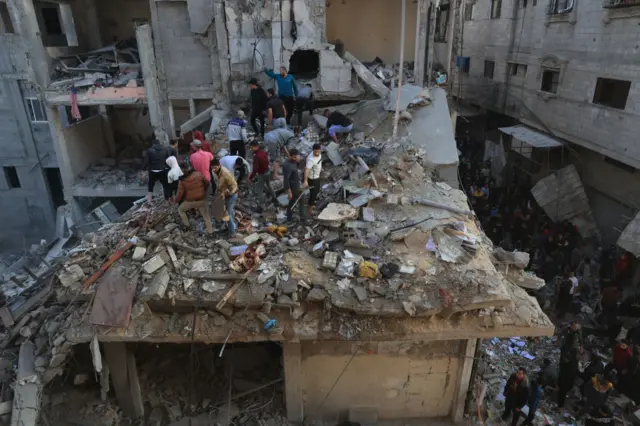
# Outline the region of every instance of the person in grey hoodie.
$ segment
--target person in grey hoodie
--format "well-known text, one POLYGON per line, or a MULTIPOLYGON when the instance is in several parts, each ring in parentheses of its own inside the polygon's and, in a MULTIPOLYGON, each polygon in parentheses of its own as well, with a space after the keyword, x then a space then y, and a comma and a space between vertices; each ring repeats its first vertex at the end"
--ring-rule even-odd
POLYGON ((295 138, 295 134, 290 129, 286 127, 286 123, 274 123, 274 129, 270 131, 265 135, 264 140, 272 167, 272 179, 276 181, 279 177, 279 165, 282 164, 282 151, 285 150, 290 141, 295 138))
POLYGON ((229 121, 227 128, 227 134, 230 145, 230 155, 238 155, 244 159, 246 159, 246 153, 245 144, 248 138, 247 133, 245 115, 241 109, 237 114, 236 117, 229 121))

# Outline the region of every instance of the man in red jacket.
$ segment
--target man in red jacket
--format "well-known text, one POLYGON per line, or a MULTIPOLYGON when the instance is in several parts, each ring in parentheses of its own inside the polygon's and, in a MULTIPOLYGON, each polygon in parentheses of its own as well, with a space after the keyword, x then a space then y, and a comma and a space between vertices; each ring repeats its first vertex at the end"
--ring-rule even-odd
POLYGON ((249 177, 250 181, 256 178, 256 184, 254 188, 258 204, 257 209, 260 213, 263 209, 264 201, 264 191, 266 190, 273 200, 277 199, 275 193, 270 185, 271 173, 269 167, 269 159, 268 155, 261 147, 257 141, 253 141, 250 145, 250 148, 253 153, 253 170, 249 177))

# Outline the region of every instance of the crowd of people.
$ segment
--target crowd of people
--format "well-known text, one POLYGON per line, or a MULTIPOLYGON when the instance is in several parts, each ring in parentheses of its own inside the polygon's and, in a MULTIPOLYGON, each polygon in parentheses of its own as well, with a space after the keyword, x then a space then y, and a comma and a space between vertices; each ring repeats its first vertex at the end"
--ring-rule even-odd
POLYGON ((529 176, 515 168, 506 167, 502 181, 505 185, 499 186, 493 174, 491 161, 484 161, 484 143, 466 138, 459 140, 458 148, 461 152, 460 178, 483 229, 494 244, 508 250, 526 251, 530 254, 530 270, 547 283, 542 293, 532 292, 560 330, 564 329, 559 338, 560 358, 557 365, 546 358, 533 379, 529 379, 527 371, 522 367, 512 374, 504 388, 505 406, 503 417, 505 421, 511 416, 513 426, 517 424, 519 418, 525 417, 523 424, 531 424, 542 398, 552 398, 559 408, 564 406, 568 395, 579 381, 580 398, 578 414, 588 426, 598 424, 614 424, 614 416, 607 404, 608 397, 614 391, 624 394, 636 403, 640 403, 640 329, 630 329, 625 338, 619 341, 621 305, 624 287, 630 283, 632 271, 632 259, 629 253, 619 253, 615 247, 601 248, 596 242, 583 240, 575 226, 566 221, 554 223, 536 203, 531 193, 532 183, 529 176), (605 331, 613 354, 611 362, 606 362, 595 348, 585 348, 581 326, 577 320, 584 304, 595 313, 592 326, 605 331), (529 408, 526 417, 521 410, 526 404, 529 408), (580 361, 590 360, 585 368, 581 368, 580 361))
MULTIPOLYGON (((234 235, 238 227, 235 218, 235 209, 242 185, 246 184, 251 186, 257 202, 255 212, 262 213, 267 204, 265 193, 275 205, 278 201, 270 182, 282 178, 284 189, 288 197, 287 218, 289 222, 294 221, 294 209, 298 205, 300 221, 306 222, 313 214, 321 186, 322 148, 321 144, 314 144, 311 152, 303 161, 297 149, 289 147, 296 137, 296 132, 290 126, 292 116, 297 110, 297 123, 301 125, 304 111, 312 112, 314 99, 311 85, 307 84, 299 89, 293 76, 287 73, 287 69, 281 66, 279 75, 266 68, 265 74, 275 80, 278 92, 273 89, 263 90, 256 78, 249 80, 251 113, 247 122, 245 111, 239 110, 227 124, 228 155, 215 156, 214 147, 200 131, 191 132, 178 140, 172 140, 168 147, 157 141, 145 152, 143 166, 144 174, 148 187, 147 201, 151 202, 156 184, 161 183, 166 201, 179 205, 178 210, 185 227, 191 226, 187 215, 188 210, 196 210, 204 219, 207 233, 214 232, 212 217, 218 222, 226 223, 230 235, 234 235), (248 129, 250 123, 257 137, 249 141, 248 129)), ((351 120, 338 111, 325 110, 324 115, 327 119, 326 140, 339 143, 337 135, 351 132, 353 127, 351 120)))

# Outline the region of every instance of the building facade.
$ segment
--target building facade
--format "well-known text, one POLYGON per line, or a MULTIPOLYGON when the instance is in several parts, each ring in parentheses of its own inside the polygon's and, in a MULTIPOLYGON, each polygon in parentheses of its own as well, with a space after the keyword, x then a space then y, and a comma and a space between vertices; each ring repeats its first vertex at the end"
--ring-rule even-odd
MULTIPOLYGON (((61 234, 61 230, 107 199, 130 201, 147 193, 139 177, 141 155, 155 137, 165 142, 195 129, 207 132, 233 108, 245 104, 249 93, 248 79, 257 76, 267 88, 275 83, 263 73, 264 68, 287 67, 300 83, 310 83, 318 100, 361 100, 367 93, 355 70, 360 63, 380 59, 389 64, 395 63, 401 36, 401 2, 353 0, 337 2, 321 0, 251 0, 247 1, 191 0, 0 0, 1 27, 0 98, 1 145, 0 160, 5 171, 0 178, 0 203, 15 205, 15 209, 2 209, 0 248, 13 249, 61 234), (66 222, 55 209, 63 204, 74 219, 66 222), (350 19, 364 10, 368 14, 362 19, 350 19)), ((423 81, 432 53, 428 47, 432 0, 406 1, 405 61, 414 61, 416 81, 423 81)))
POLYGON ((453 2, 442 1, 436 17, 435 63, 449 71, 451 76, 451 94, 468 104, 508 117, 564 143, 571 161, 579 171, 603 239, 612 242, 640 208, 640 147, 636 142, 636 135, 640 129, 640 63, 636 60, 639 37, 637 27, 640 22, 640 2, 633 0, 462 0, 453 2))

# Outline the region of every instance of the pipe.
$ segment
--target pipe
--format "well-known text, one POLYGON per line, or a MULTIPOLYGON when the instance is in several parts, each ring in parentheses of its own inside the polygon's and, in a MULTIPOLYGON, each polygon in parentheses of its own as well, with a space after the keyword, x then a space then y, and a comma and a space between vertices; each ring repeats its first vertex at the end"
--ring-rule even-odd
POLYGON ((405 39, 406 17, 406 0, 402 0, 401 32, 400 57, 399 71, 398 86, 398 90, 396 102, 396 106, 394 119, 393 134, 392 140, 397 140, 397 134, 399 118, 400 110, 400 97, 403 77, 404 65, 404 53, 405 39))

